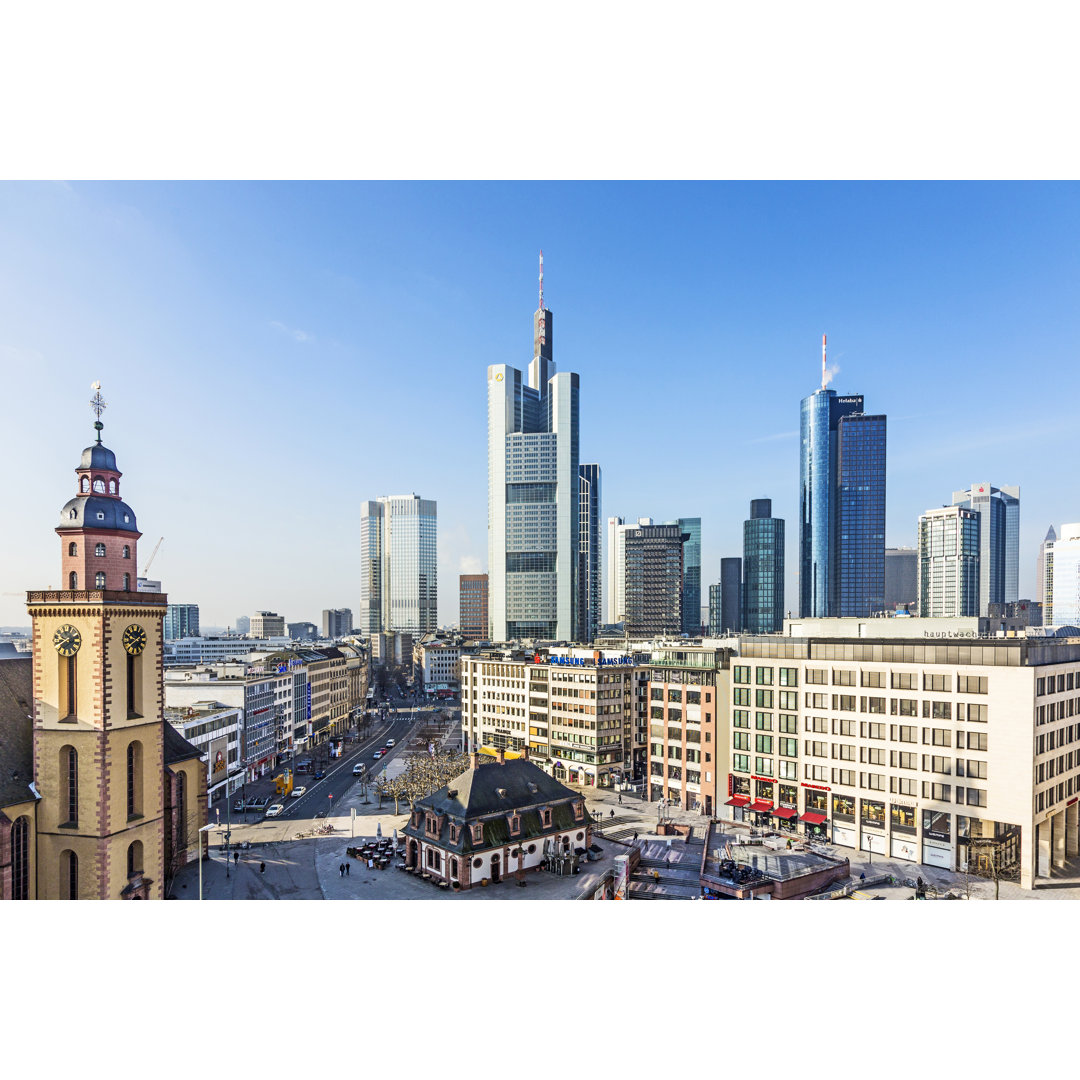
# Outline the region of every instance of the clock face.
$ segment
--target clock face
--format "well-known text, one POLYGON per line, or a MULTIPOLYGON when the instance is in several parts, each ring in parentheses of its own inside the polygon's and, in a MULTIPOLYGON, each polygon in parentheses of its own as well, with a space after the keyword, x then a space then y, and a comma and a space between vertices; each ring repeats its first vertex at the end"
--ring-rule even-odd
POLYGON ((64 624, 58 628, 53 637, 53 644, 60 655, 67 657, 74 656, 81 646, 81 636, 77 628, 69 624, 64 624))
POLYGON ((137 624, 132 624, 125 629, 122 638, 122 642, 125 649, 131 656, 139 655, 143 650, 147 643, 147 635, 145 630, 137 624))

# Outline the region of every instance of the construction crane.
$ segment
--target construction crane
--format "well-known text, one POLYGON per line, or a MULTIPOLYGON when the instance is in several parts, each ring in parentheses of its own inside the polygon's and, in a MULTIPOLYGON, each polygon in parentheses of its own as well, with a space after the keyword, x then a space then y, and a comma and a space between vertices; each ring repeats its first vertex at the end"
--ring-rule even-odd
POLYGON ((152 553, 144 568, 142 577, 146 577, 149 573, 150 567, 154 560, 163 541, 164 537, 162 536, 158 540, 152 553))

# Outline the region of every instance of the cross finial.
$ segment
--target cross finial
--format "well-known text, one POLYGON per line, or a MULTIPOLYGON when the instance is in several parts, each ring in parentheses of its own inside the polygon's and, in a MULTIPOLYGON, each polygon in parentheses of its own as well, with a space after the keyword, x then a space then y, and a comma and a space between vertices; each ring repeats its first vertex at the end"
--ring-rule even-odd
POLYGON ((97 432, 97 443, 101 445, 101 432, 104 426, 100 420, 101 413, 107 407, 107 403, 103 398, 100 392, 101 386, 100 381, 96 381, 91 384, 91 389, 95 391, 94 397, 90 401, 90 405, 96 417, 94 426, 97 432))

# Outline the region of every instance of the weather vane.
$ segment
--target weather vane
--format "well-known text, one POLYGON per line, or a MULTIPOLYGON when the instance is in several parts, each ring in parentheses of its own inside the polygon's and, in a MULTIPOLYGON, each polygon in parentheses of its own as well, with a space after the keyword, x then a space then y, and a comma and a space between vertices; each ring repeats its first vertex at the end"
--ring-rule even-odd
POLYGON ((91 388, 95 391, 94 397, 90 400, 90 405, 96 417, 94 427, 98 433, 97 438, 97 443, 101 444, 101 433, 103 425, 100 419, 101 414, 107 406, 107 402, 103 398, 100 392, 101 386, 100 381, 96 381, 91 384, 91 388))

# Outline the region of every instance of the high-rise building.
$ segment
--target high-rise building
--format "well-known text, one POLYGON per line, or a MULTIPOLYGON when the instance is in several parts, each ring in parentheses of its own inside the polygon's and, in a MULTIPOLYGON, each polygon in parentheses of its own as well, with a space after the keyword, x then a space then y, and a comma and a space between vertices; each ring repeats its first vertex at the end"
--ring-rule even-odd
POLYGON ((917 580, 919 615, 923 617, 940 618, 970 617, 979 615, 980 518, 978 512, 956 506, 930 510, 920 516, 918 524, 918 575, 917 580))
POLYGON ((199 636, 199 608, 197 604, 171 604, 167 604, 167 612, 164 623, 164 640, 170 640, 199 636))
POLYGON ((690 535, 673 525, 650 525, 626 529, 624 538, 626 629, 627 636, 679 635, 682 631, 683 573, 684 569, 683 548, 690 535))
POLYGON ((605 574, 604 598, 607 623, 614 624, 624 622, 626 618, 625 593, 625 534, 627 529, 654 525, 652 517, 641 517, 629 523, 621 516, 607 518, 607 558, 605 574))
POLYGON ((665 522, 666 525, 675 525, 689 537, 684 546, 683 556, 684 562, 683 595, 683 620, 682 631, 691 635, 697 635, 700 631, 701 583, 701 518, 681 518, 665 522))
POLYGON ((488 574, 461 574, 459 578, 459 632, 469 640, 485 640, 489 639, 488 574))
POLYGON ((526 378, 519 369, 502 363, 487 368, 488 404, 488 532, 489 614, 493 639, 501 641, 523 638, 573 640, 578 639, 579 483, 579 375, 571 372, 554 373, 552 313, 544 307, 541 258, 540 305, 534 316, 533 355, 526 378))
POLYGON ((1080 626, 1080 523, 1063 524, 1060 537, 1054 542, 1052 577, 1052 625, 1056 627, 1069 626, 1080 626))
POLYGON ((722 632, 722 587, 720 583, 709 585, 709 603, 707 624, 707 632, 710 637, 719 636, 722 632))
POLYGON ((777 633, 782 629, 784 614, 784 560, 785 520, 772 517, 771 499, 751 500, 751 517, 744 521, 742 604, 743 608, 742 627, 745 632, 754 634, 777 633))
POLYGON ((953 492, 952 504, 976 511, 980 516, 979 615, 987 616, 990 603, 1004 604, 1019 600, 1019 540, 1020 490, 1018 486, 1003 486, 997 489, 988 483, 974 484, 967 490, 953 492))
POLYGON ((601 511, 602 507, 601 488, 601 470, 599 464, 580 464, 579 469, 579 501, 580 505, 578 586, 579 604, 578 623, 580 640, 591 643, 596 636, 601 614, 601 511))
POLYGON ((437 502, 410 494, 381 497, 361 504, 361 588, 360 631, 365 634, 396 632, 423 633, 437 629, 437 502))
POLYGON ((319 637, 319 627, 312 623, 307 621, 301 621, 286 624, 287 636, 294 641, 313 641, 319 637))
POLYGON ((322 613, 322 637, 330 639, 336 639, 350 634, 353 629, 353 617, 351 609, 324 609, 322 613))
POLYGON ((863 414, 863 395, 840 396, 827 388, 823 337, 823 386, 801 402, 800 523, 800 609, 803 617, 867 616, 884 607, 884 543, 886 464, 886 416, 863 414))
POLYGON ((916 547, 885 548, 885 610, 893 611, 900 607, 912 608, 917 604, 918 587, 917 582, 918 568, 918 551, 916 547))
POLYGON ((1039 549, 1036 568, 1036 587, 1035 600, 1042 604, 1043 625, 1053 626, 1053 553, 1057 535, 1053 525, 1051 525, 1039 549))
POLYGON ((250 620, 248 616, 241 616, 236 618, 235 627, 237 634, 245 635, 250 632, 250 620))
POLYGON ((743 588, 742 584, 743 562, 741 557, 721 558, 720 589, 720 630, 725 633, 738 633, 742 631, 743 623, 743 588))
POLYGON ((271 611, 257 611, 250 619, 250 634, 256 638, 262 638, 281 637, 285 635, 285 618, 271 611))

